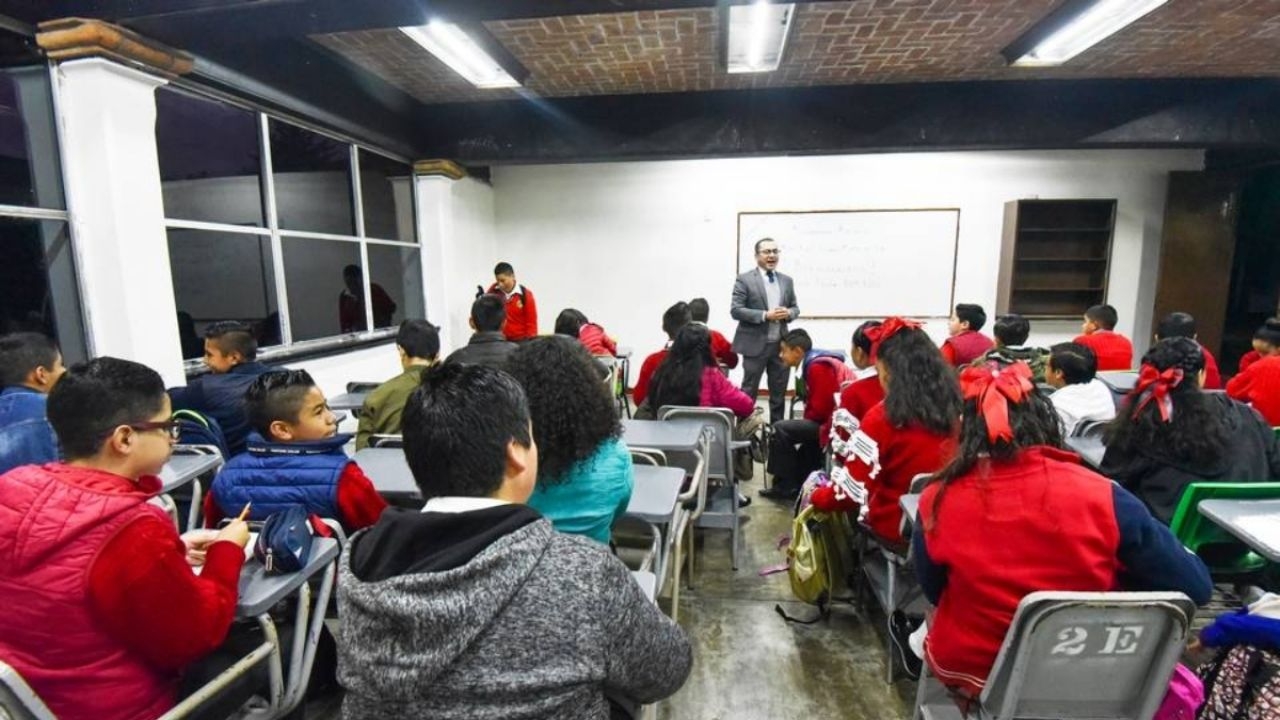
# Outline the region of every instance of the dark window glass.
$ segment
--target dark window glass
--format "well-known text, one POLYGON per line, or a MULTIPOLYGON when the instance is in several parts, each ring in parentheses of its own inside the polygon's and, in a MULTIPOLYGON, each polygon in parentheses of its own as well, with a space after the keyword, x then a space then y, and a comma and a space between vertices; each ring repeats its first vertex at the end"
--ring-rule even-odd
POLYGON ((0 204, 31 206, 58 209, 65 209, 59 168, 48 71, 47 65, 0 69, 0 204))
POLYGON ((156 137, 164 200, 165 216, 169 218, 264 227, 261 181, 261 161, 257 114, 251 111, 161 87, 156 93, 156 137))
POLYGON ((359 164, 365 237, 413 242, 415 238, 414 228, 412 166, 359 148, 359 164))
POLYGON ((385 327, 396 325, 404 319, 425 319, 422 265, 419 249, 415 248, 370 244, 367 249, 374 302, 375 327, 385 327))
POLYGON ((354 235, 351 169, 349 145, 283 122, 271 120, 269 124, 273 179, 279 227, 283 229, 346 235, 354 235))
POLYGON ((254 324, 260 347, 281 344, 270 239, 266 236, 197 230, 168 229, 168 244, 172 277, 184 358, 200 358, 203 351, 202 333, 213 322, 235 320, 254 324))
POLYGON ((359 243, 286 237, 282 239, 292 336, 294 341, 308 340, 366 329, 361 287, 359 243), (354 278, 348 287, 348 278, 354 278))
POLYGON ((0 279, 0 334, 23 331, 40 332, 57 338, 67 364, 87 359, 79 299, 67 225, 64 221, 40 220, 0 217, 0 279))

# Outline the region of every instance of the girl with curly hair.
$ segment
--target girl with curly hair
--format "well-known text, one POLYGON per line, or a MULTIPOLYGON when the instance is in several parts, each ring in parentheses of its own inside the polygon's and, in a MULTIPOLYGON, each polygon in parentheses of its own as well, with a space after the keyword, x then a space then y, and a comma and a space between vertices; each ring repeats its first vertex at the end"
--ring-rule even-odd
POLYGON ((1144 356, 1138 382, 1108 429, 1107 449, 1099 471, 1136 494, 1165 524, 1171 520, 1186 486, 1195 481, 1262 481, 1280 478, 1280 447, 1270 426, 1253 409, 1220 393, 1203 393, 1205 359, 1199 344, 1190 338, 1174 337, 1157 342, 1144 356))
POLYGON ((506 369, 526 390, 538 455, 537 487, 527 503, 549 519, 558 531, 588 536, 602 543, 610 542, 612 523, 624 513, 632 493, 633 473, 629 450, 620 438, 622 432, 613 401, 596 368, 596 362, 579 343, 564 336, 540 337, 523 343, 509 356, 506 369))
POLYGON ((985 366, 965 368, 960 377, 964 402, 956 457, 934 477, 922 495, 911 546, 917 577, 927 598, 937 608, 929 622, 924 654, 935 676, 967 697, 979 697, 1021 598, 1034 591, 1109 591, 1121 585, 1128 589, 1182 591, 1200 605, 1208 601, 1213 587, 1201 559, 1185 551, 1169 529, 1160 525, 1135 496, 1080 464, 1078 456, 1062 450, 1058 418, 1051 403, 1034 388, 1031 369, 1021 360, 1001 369, 985 366))
POLYGON ((653 377, 649 399, 651 407, 658 409, 664 406, 724 407, 730 409, 739 418, 749 417, 755 411, 755 404, 749 396, 731 383, 720 370, 712 351, 710 329, 701 325, 687 325, 679 331, 666 358, 653 377))
POLYGON ((948 462, 954 449, 954 437, 961 408, 961 398, 955 370, 947 364, 938 348, 916 322, 890 316, 882 325, 864 330, 872 343, 872 353, 885 394, 884 400, 866 412, 851 439, 846 469, 854 481, 865 488, 865 523, 881 538, 892 543, 902 543, 900 498, 917 474, 937 472, 948 462))

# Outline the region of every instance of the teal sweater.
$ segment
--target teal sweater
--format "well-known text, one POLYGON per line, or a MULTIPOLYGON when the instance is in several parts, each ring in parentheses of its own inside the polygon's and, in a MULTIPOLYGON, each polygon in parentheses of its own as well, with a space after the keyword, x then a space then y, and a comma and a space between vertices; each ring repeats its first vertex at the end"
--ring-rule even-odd
POLYGON ((633 469, 628 447, 619 439, 609 439, 602 443, 593 455, 573 466, 563 479, 555 484, 549 484, 541 477, 527 504, 551 521, 555 529, 564 533, 584 535, 604 544, 609 544, 613 522, 623 515, 629 502, 633 485, 633 469))

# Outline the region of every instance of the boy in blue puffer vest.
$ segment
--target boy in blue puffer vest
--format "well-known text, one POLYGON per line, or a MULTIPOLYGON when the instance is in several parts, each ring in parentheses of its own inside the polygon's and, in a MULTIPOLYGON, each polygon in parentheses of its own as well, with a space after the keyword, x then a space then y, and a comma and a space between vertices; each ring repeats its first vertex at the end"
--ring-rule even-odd
POLYGON ((337 519, 348 534, 373 524, 388 505, 359 466, 344 453, 343 447, 351 438, 350 434, 337 434, 337 419, 328 407, 323 393, 305 370, 281 370, 264 373, 255 380, 244 396, 250 427, 247 452, 233 457, 216 477, 203 507, 206 526, 213 526, 223 518, 236 516, 247 502, 253 503, 248 520, 261 520, 290 505, 300 504, 321 517, 337 519))

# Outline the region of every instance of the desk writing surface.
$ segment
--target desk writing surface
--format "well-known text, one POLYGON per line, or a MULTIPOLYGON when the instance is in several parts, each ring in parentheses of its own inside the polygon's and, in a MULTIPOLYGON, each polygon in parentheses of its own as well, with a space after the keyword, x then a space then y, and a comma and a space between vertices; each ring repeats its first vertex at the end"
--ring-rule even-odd
POLYGON ((403 448, 366 448, 357 452, 353 458, 380 494, 416 497, 420 497, 420 492, 414 480, 406 459, 403 448))
POLYGON ((1280 499, 1250 500, 1208 499, 1198 503, 1198 511, 1229 532, 1257 552, 1273 562, 1280 562, 1280 499))
POLYGON ((692 452, 698 449, 699 442, 706 422, 698 419, 686 418, 667 420, 642 420, 628 419, 622 420, 623 439, 628 446, 656 449, 668 452, 692 452))
POLYGON ((173 454, 166 463, 159 474, 162 486, 160 492, 169 493, 192 481, 206 472, 213 469, 222 463, 221 456, 214 454, 173 454))
POLYGON ((632 577, 641 588, 647 599, 651 601, 655 601, 656 581, 656 577, 653 572, 643 571, 632 571, 632 577))
POLYGON ((277 575, 266 575, 264 565, 255 559, 246 561, 242 568, 239 581, 239 595, 237 605, 237 616, 242 618, 260 615, 288 596, 311 577, 323 571, 325 567, 337 557, 340 548, 337 539, 316 537, 313 542, 311 554, 305 567, 299 572, 277 575))
POLYGON ((359 392, 351 393, 347 392, 328 399, 328 405, 331 410, 357 410, 361 409, 369 393, 365 392, 359 392))
POLYGON ((675 507, 686 473, 682 468, 645 465, 635 465, 633 490, 625 513, 656 523, 668 522, 675 507))
POLYGON ((1106 450, 1105 444, 1101 438, 1093 437, 1071 437, 1065 439, 1064 443, 1068 449, 1079 454, 1084 462, 1095 470, 1101 466, 1106 450))

